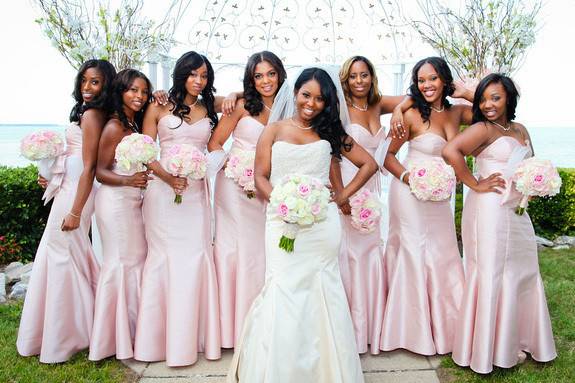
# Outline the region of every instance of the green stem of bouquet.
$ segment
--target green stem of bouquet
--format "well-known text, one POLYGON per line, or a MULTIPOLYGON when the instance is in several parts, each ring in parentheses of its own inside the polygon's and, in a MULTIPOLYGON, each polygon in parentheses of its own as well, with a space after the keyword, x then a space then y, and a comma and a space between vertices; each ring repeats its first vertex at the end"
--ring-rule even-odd
POLYGON ((293 252, 294 248, 295 239, 291 239, 284 236, 283 236, 280 238, 279 247, 289 253, 293 252))

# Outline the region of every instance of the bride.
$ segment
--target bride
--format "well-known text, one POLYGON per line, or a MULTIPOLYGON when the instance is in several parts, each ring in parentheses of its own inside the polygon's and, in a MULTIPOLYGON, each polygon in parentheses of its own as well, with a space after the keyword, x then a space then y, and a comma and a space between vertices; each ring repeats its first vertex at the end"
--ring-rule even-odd
MULTIPOLYGON (((345 134, 340 117, 338 95, 343 99, 342 89, 336 90, 337 74, 333 74, 335 82, 325 70, 318 68, 307 68, 299 76, 288 100, 295 96, 295 112, 290 104, 282 114, 289 118, 269 124, 261 135, 256 148, 255 181, 258 192, 268 200, 274 184, 287 174, 301 174, 318 178, 327 185, 331 175, 334 187, 341 184, 338 161, 344 156, 359 168, 356 176, 346 187, 335 190, 334 203, 329 204, 327 218, 323 221, 299 230, 293 253, 287 253, 278 247, 284 224, 268 210, 265 231, 266 271, 265 285, 253 304, 245 322, 228 377, 228 382, 255 383, 279 383, 283 382, 314 383, 347 383, 364 382, 347 302, 340 276, 338 261, 341 229, 336 204, 341 206, 377 171, 377 165, 370 155, 345 134)), ((273 109, 282 108, 277 98, 273 109)))

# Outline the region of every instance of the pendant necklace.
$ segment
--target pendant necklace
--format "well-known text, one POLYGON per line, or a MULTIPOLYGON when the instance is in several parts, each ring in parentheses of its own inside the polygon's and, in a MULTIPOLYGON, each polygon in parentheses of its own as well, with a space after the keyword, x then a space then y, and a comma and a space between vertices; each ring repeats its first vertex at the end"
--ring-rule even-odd
POLYGON ((510 123, 507 127, 498 123, 494 121, 489 121, 493 124, 497 126, 503 130, 504 131, 508 131, 511 129, 511 125, 510 123))

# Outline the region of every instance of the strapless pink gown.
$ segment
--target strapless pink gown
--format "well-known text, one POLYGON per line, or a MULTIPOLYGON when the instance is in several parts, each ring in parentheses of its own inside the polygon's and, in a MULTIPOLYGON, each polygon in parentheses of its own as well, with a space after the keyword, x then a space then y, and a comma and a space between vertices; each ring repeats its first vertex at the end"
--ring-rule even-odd
MULTIPOLYGON (((114 355, 119 359, 133 358, 133 348, 140 295, 141 278, 147 250, 142 213, 142 190, 128 186, 115 186, 102 184, 96 194, 95 213, 101 239, 103 260, 96 295, 94 321, 89 357, 90 360, 99 360, 114 355)), ((117 169, 113 169, 117 174, 124 174, 117 169)))
MULTIPOLYGON (((462 220, 462 237, 464 249, 466 280, 463 298, 457 323, 452 358, 458 365, 467 366, 479 373, 488 373, 492 371, 493 365, 506 368, 514 366, 518 360, 518 354, 521 350, 531 353, 533 359, 544 363, 557 357, 544 290, 539 270, 534 230, 528 214, 520 216, 513 212, 521 197, 507 178, 507 190, 502 194, 469 192, 464 204, 462 220)), ((476 163, 480 176, 484 178, 495 172, 502 172, 511 153, 520 144, 515 138, 503 136, 497 139, 477 156, 476 163)))
POLYGON ((77 190, 78 181, 83 169, 82 152, 82 131, 77 124, 72 124, 66 131, 66 153, 58 158, 52 168, 54 174, 47 191, 55 195, 47 224, 36 254, 32 273, 22 313, 17 342, 17 350, 22 356, 40 355, 40 363, 57 363, 66 361, 77 352, 89 346, 93 319, 94 297, 99 269, 88 235, 94 208, 94 187, 91 192, 82 211, 80 227, 76 230, 64 232, 60 228, 64 218, 71 210, 77 190))
MULTIPOLYGON (((265 271, 265 252, 263 239, 265 231, 265 205, 263 200, 257 196, 249 200, 244 191, 231 179, 226 177, 223 169, 217 174, 214 201, 215 217, 215 229, 214 258, 218 280, 222 342, 222 347, 231 348, 236 344, 242 330, 244 319, 253 301, 263 287, 265 271)), ((248 116, 240 119, 234 131, 232 148, 255 151, 256 144, 264 126, 252 117, 248 116)))
MULTIPOLYGON (((144 194, 143 211, 148 251, 142 278, 142 294, 137 324, 134 359, 145 361, 166 361, 167 366, 182 366, 196 363, 199 352, 204 352, 207 359, 217 359, 221 357, 218 292, 217 283, 212 251, 211 214, 207 180, 189 180, 189 186, 182 196, 182 204, 174 203, 174 189, 157 177, 150 181, 144 194)), ((210 119, 204 118, 192 124, 184 122, 178 127, 180 119, 172 114, 161 118, 158 124, 158 132, 161 150, 160 163, 165 167, 165 155, 170 146, 177 144, 191 144, 204 152, 211 133, 210 119)))
MULTIPOLYGON (((454 330, 464 282, 462 262, 457 244, 453 214, 449 200, 440 202, 420 201, 413 196, 408 185, 393 177, 390 184, 389 199, 390 218, 388 239, 385 256, 388 286, 388 294, 383 326, 382 349, 386 351, 401 348, 423 355, 445 354, 451 352, 453 342, 454 330)), ((426 133, 411 139, 405 165, 411 160, 441 158, 441 150, 447 142, 442 137, 432 133, 426 133)))
MULTIPOLYGON (((342 224, 342 241, 339 260, 342 279, 348 300, 354 327, 356 341, 359 353, 365 353, 369 349, 372 354, 378 354, 380 350, 380 343, 384 310, 386 298, 386 286, 383 253, 382 233, 379 227, 373 233, 362 233, 352 227, 350 216, 340 215, 342 224)), ((382 127, 374 136, 365 128, 358 124, 350 124, 347 129, 348 133, 353 139, 373 156, 381 140, 385 140, 385 132, 382 127)), ((343 182, 346 186, 353 178, 358 170, 356 166, 344 157, 341 164, 343 182)), ((381 190, 379 171, 363 186, 379 196, 381 190)))

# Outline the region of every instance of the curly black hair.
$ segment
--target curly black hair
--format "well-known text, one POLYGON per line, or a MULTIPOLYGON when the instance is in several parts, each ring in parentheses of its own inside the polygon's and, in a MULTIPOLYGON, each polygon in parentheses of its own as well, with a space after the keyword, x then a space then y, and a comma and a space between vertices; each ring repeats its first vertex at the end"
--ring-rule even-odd
POLYGON ((473 102, 472 111, 473 112, 472 123, 489 120, 483 115, 480 109, 480 104, 486 89, 490 84, 496 83, 500 83, 503 87, 506 93, 506 117, 509 122, 515 119, 515 114, 519 96, 519 93, 512 79, 502 74, 496 73, 492 73, 483 78, 479 83, 476 89, 473 102))
POLYGON ((285 69, 282 62, 274 53, 267 51, 263 51, 253 54, 248 60, 245 70, 243 79, 244 97, 245 101, 244 108, 252 116, 258 116, 264 108, 263 102, 260 93, 256 90, 254 77, 256 65, 266 60, 277 72, 278 80, 278 91, 284 82, 287 76, 285 69))
POLYGON ((108 115, 111 107, 109 94, 111 89, 112 82, 116 75, 116 71, 113 65, 106 60, 96 59, 90 59, 83 63, 76 75, 74 89, 72 95, 76 103, 71 110, 69 118, 70 122, 79 122, 82 114, 87 110, 92 108, 101 109, 108 115), (82 96, 82 79, 86 71, 91 68, 94 68, 99 71, 103 78, 103 84, 101 93, 97 95, 92 101, 85 103, 82 96))
POLYGON ((192 71, 196 70, 205 64, 208 72, 208 81, 201 93, 201 100, 207 110, 207 114, 211 122, 212 128, 216 126, 218 122, 218 117, 214 107, 215 98, 214 93, 216 90, 213 85, 215 76, 213 68, 207 57, 192 51, 182 55, 177 61, 172 74, 173 80, 173 84, 168 93, 169 100, 173 105, 171 112, 176 116, 180 117, 181 121, 177 128, 182 124, 187 114, 191 111, 190 107, 184 104, 184 99, 188 93, 185 86, 186 82, 192 71))
POLYGON ((340 119, 339 108, 340 107, 336 88, 329 74, 325 70, 315 67, 304 69, 297 79, 294 86, 294 93, 297 94, 302 86, 313 79, 319 83, 322 97, 325 103, 324 109, 316 116, 312 119, 311 124, 314 131, 318 134, 320 138, 329 142, 332 150, 331 154, 337 158, 341 158, 341 149, 350 151, 352 145, 344 129, 340 119))
POLYGON ((112 83, 110 98, 112 106, 111 111, 120 120, 123 125, 125 130, 131 129, 138 133, 142 133, 143 119, 145 111, 150 102, 150 96, 140 111, 136 112, 134 119, 136 125, 134 128, 128 119, 124 110, 123 95, 132 85, 136 78, 140 78, 144 80, 148 88, 148 95, 151 95, 152 91, 152 85, 148 78, 140 71, 133 69, 126 69, 119 72, 112 83))
POLYGON ((453 82, 453 77, 450 69, 446 61, 440 57, 428 57, 417 62, 412 71, 412 82, 408 90, 408 94, 412 97, 414 104, 411 108, 416 108, 420 112, 423 122, 428 122, 431 112, 431 107, 424 97, 418 87, 418 73, 422 66, 426 64, 431 64, 444 84, 444 88, 442 91, 442 105, 448 109, 452 106, 451 105, 446 96, 451 96, 455 89, 453 82))

